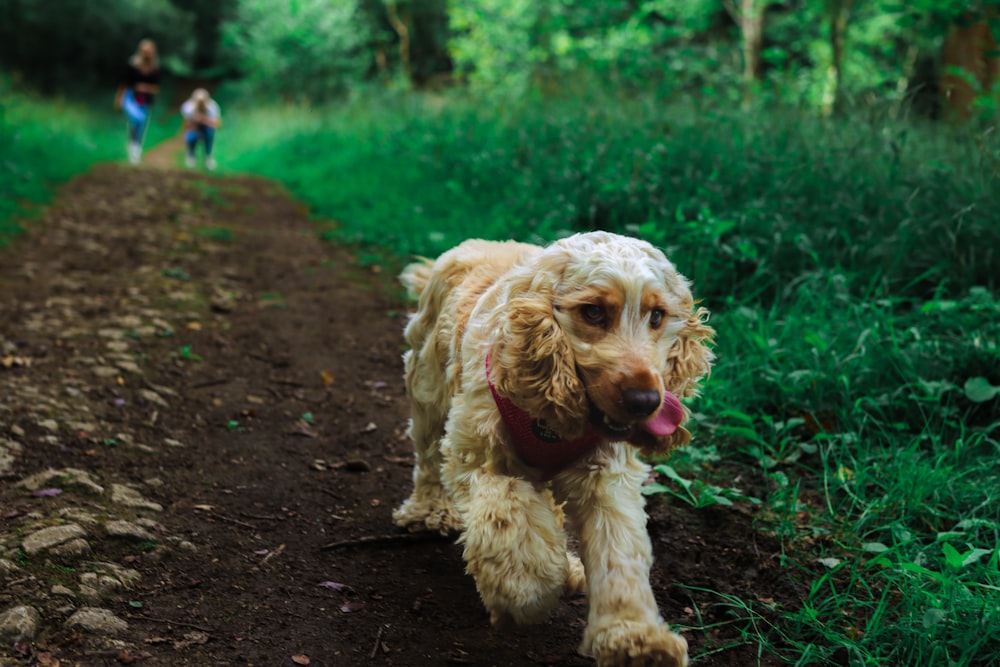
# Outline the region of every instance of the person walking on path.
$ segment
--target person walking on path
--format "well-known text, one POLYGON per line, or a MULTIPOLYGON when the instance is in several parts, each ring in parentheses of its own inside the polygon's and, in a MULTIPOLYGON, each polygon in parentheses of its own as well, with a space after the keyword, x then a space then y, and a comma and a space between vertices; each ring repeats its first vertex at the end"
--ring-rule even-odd
POLYGON ((138 164, 141 159, 143 142, 150 117, 150 111, 156 95, 159 91, 160 70, 156 46, 151 39, 143 39, 139 44, 136 51, 130 58, 121 79, 116 96, 116 108, 124 110, 127 119, 128 131, 128 159, 133 164, 138 164))
POLYGON ((181 108, 181 113, 184 119, 185 131, 185 141, 187 149, 186 166, 191 168, 197 165, 197 146, 200 140, 203 145, 205 160, 205 167, 210 170, 214 170, 217 165, 212 155, 215 133, 221 122, 221 112, 219 106, 206 89, 199 88, 194 90, 190 98, 184 102, 181 108))

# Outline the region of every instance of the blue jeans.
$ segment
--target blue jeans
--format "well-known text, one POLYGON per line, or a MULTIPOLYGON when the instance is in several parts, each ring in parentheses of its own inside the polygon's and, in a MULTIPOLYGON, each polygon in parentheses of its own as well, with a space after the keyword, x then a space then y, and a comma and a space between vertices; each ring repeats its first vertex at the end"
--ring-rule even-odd
POLYGON ((195 127, 186 131, 185 136, 186 146, 187 144, 188 155, 195 156, 197 143, 200 139, 204 144, 205 157, 211 156, 215 131, 215 128, 205 125, 200 124, 195 127))
POLYGON ((122 106, 127 118, 128 132, 130 141, 137 144, 141 144, 143 140, 146 126, 149 116, 149 107, 136 101, 134 91, 130 89, 125 91, 122 102, 122 106))

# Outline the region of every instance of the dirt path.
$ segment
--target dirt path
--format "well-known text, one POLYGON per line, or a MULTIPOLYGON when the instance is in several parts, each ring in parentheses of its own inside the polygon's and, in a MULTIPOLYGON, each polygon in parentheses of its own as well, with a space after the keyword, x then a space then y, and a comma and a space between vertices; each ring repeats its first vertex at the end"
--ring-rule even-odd
MULTIPOLYGON (((390 273, 358 266, 350 252, 318 241, 304 210, 272 183, 248 177, 219 178, 175 170, 177 145, 169 144, 147 156, 142 168, 105 164, 71 183, 25 238, 0 255, 0 630, 0 665, 29 665, 589 665, 575 650, 584 620, 584 600, 566 599, 547 624, 506 634, 492 631, 460 559, 460 548, 446 540, 403 534, 393 529, 389 513, 408 491, 412 452, 404 436, 407 409, 400 380, 404 307, 390 273)), ((777 567, 775 543, 754 533, 751 516, 732 510, 692 510, 657 499, 649 507, 656 557, 653 583, 667 619, 707 630, 685 631, 702 665, 756 664, 756 647, 744 645, 730 609, 700 587, 750 599, 795 600, 777 567)))

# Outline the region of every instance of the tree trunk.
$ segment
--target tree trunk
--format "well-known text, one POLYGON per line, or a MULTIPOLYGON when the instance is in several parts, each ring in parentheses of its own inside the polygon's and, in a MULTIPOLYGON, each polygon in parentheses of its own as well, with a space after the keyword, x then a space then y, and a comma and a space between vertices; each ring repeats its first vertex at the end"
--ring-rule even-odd
POLYGON ((731 17, 740 29, 742 41, 742 50, 744 69, 743 75, 745 87, 744 102, 749 103, 753 90, 762 77, 762 49, 766 8, 770 0, 723 0, 723 4, 731 17))
POLYGON ((762 75, 761 58, 764 22, 764 4, 758 0, 741 0, 740 19, 740 25, 743 36, 744 76, 745 83, 749 86, 759 81, 762 75))
POLYGON ((410 39, 409 30, 405 22, 400 19, 397 8, 397 3, 393 2, 386 3, 387 15, 391 25, 399 38, 399 55, 401 68, 408 80, 411 80, 410 53, 410 39))
POLYGON ((942 88, 945 105, 958 119, 963 120, 971 116, 974 101, 979 94, 988 94, 1000 77, 1000 57, 994 55, 999 47, 993 35, 989 21, 985 18, 967 14, 950 26, 943 45, 943 61, 942 88))
POLYGON ((839 114, 842 110, 843 102, 843 67, 845 52, 846 34, 849 23, 850 15, 855 0, 832 0, 828 5, 829 36, 831 51, 831 58, 827 83, 827 90, 824 96, 823 112, 827 115, 839 114))

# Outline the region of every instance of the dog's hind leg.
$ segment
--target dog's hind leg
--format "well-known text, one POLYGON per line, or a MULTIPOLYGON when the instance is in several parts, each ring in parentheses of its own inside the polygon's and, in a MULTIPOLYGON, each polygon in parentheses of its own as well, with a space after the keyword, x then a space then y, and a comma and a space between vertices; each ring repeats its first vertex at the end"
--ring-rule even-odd
POLYGON ((445 535, 461 530, 461 521, 450 497, 442 485, 441 474, 442 453, 440 449, 448 400, 429 389, 438 385, 421 381, 421 374, 434 371, 422 368, 417 355, 411 351, 405 354, 407 385, 411 399, 411 418, 408 432, 414 444, 416 458, 413 473, 414 488, 409 498, 394 511, 393 518, 397 525, 415 530, 431 530, 445 535))

